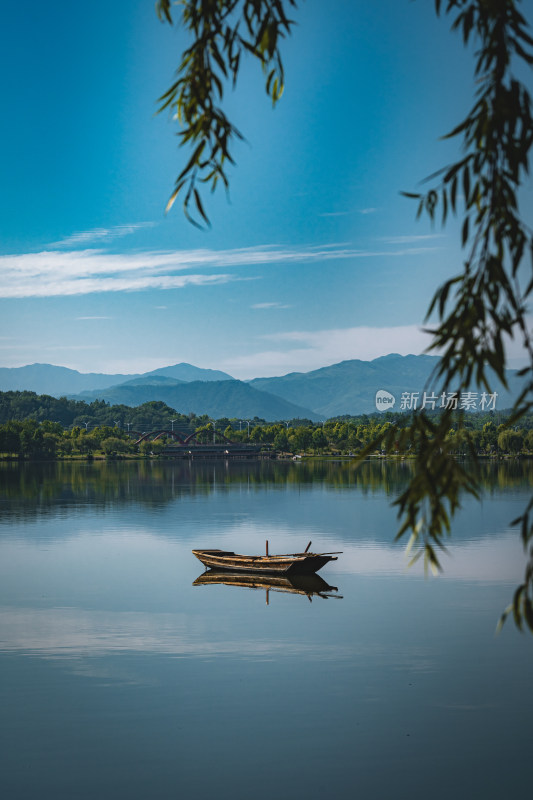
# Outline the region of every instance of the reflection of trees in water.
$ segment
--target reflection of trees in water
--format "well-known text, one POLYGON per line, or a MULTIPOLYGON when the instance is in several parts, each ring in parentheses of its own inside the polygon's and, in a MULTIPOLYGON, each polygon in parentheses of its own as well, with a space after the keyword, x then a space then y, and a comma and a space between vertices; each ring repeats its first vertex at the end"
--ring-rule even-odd
MULTIPOLYGON (((330 461, 274 462, 266 461, 232 462, 146 461, 124 462, 55 462, 18 464, 7 462, 0 465, 0 506, 4 514, 12 512, 20 516, 31 516, 49 509, 90 504, 95 507, 131 503, 139 503, 146 507, 157 507, 183 497, 203 496, 244 487, 249 491, 272 489, 286 490, 296 487, 300 490, 319 484, 333 490, 352 489, 367 493, 381 492, 393 496, 405 488, 414 468, 413 461, 373 459, 359 464, 352 461, 330 461)), ((504 489, 529 489, 533 483, 533 460, 488 461, 480 464, 481 485, 488 492, 504 489)))

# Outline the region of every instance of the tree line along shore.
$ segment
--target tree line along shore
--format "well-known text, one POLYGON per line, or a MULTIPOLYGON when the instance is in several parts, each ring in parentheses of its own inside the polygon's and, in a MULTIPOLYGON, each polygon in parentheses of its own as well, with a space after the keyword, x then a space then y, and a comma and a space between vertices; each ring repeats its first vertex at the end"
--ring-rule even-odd
MULTIPOLYGON (((391 412, 337 417, 319 423, 304 419, 270 422, 256 417, 252 419, 224 418, 213 420, 206 415, 182 414, 159 401, 148 402, 134 408, 122 405, 113 406, 99 400, 87 403, 28 392, 0 392, 0 458, 41 459, 104 457, 158 457, 170 445, 175 443, 174 432, 182 438, 193 435, 197 443, 210 444, 215 437, 237 443, 250 443, 263 446, 275 455, 355 455, 373 442, 377 442, 375 452, 384 455, 407 455, 395 443, 385 451, 385 442, 380 442, 393 422, 401 427, 409 425, 412 414, 391 412), (156 440, 146 439, 139 442, 143 435, 153 431, 168 431, 156 440)), ((449 443, 458 456, 466 453, 466 435, 479 455, 489 457, 527 455, 533 454, 533 414, 520 419, 520 428, 506 426, 509 412, 491 411, 482 413, 463 413, 463 427, 459 433, 452 429, 449 435, 449 443)))

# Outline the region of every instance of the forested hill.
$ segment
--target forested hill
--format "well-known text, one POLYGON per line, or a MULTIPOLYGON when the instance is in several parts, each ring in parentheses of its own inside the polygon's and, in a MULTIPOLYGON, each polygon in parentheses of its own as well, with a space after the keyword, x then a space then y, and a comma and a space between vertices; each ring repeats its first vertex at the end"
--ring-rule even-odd
POLYGON ((0 425, 12 420, 23 421, 31 419, 41 422, 46 420, 60 423, 63 427, 76 426, 83 426, 91 428, 95 426, 107 426, 114 427, 118 422, 121 428, 129 424, 133 430, 155 429, 171 427, 173 419, 176 427, 186 425, 192 420, 197 424, 204 422, 204 418, 193 415, 182 415, 162 402, 154 401, 145 403, 135 408, 131 408, 125 405, 111 405, 102 400, 96 400, 90 403, 45 395, 41 395, 28 391, 0 392, 0 425))
MULTIPOLYGON (((270 392, 289 401, 296 402, 308 407, 327 418, 347 414, 371 413, 376 411, 376 393, 383 389, 395 397, 394 412, 402 411, 401 397, 407 395, 418 398, 417 408, 421 406, 424 392, 428 389, 431 374, 439 362, 438 356, 390 354, 370 361, 349 360, 305 373, 291 373, 281 377, 259 378, 250 381, 250 385, 259 390, 270 392)), ((492 391, 497 393, 496 409, 500 410, 511 407, 523 388, 515 370, 507 370, 507 390, 488 370, 492 391)), ((479 399, 482 390, 471 387, 479 399)), ((479 405, 471 410, 482 410, 479 405)))
MULTIPOLYGON (((65 427, 74 425, 90 427, 99 425, 129 427, 134 430, 143 430, 159 428, 170 428, 174 418, 176 427, 192 424, 192 428, 212 419, 286 420, 311 418, 305 409, 238 382, 226 381, 222 389, 215 384, 204 383, 184 384, 191 388, 184 403, 175 403, 180 408, 193 408, 200 412, 178 413, 173 406, 160 400, 146 401, 135 406, 124 403, 111 404, 102 399, 96 399, 90 402, 62 397, 57 398, 28 391, 18 391, 0 392, 0 425, 12 420, 22 421, 29 420, 58 422, 65 427), (237 393, 232 385, 237 383, 237 393)), ((175 394, 178 387, 173 387, 173 397, 179 401, 175 394)))
POLYGON ((159 400, 183 412, 193 411, 197 414, 206 414, 215 419, 223 417, 249 419, 256 417, 272 421, 296 418, 306 418, 314 420, 322 420, 323 416, 295 401, 289 401, 266 390, 261 391, 242 381, 230 380, 206 382, 198 381, 187 383, 152 378, 146 385, 139 379, 90 394, 89 398, 97 395, 102 399, 114 404, 123 404, 133 407, 149 400, 159 400))

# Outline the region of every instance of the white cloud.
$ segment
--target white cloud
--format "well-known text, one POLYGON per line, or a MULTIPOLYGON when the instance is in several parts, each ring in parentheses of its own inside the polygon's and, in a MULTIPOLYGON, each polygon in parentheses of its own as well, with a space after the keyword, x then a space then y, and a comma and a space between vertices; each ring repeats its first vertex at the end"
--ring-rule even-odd
POLYGON ((260 310, 265 309, 265 310, 270 309, 287 309, 292 307, 291 305, 278 302, 265 302, 261 303, 252 304, 251 308, 260 310))
POLYGON ((97 241, 108 241, 126 236, 134 233, 142 229, 154 227, 157 223, 153 222, 141 222, 139 223, 127 224, 105 228, 100 227, 85 231, 77 232, 57 242, 52 243, 49 247, 73 247, 97 241))
POLYGON ((176 251, 149 251, 140 253, 114 254, 95 249, 75 251, 43 251, 38 253, 0 256, 0 272, 2 276, 0 298, 16 298, 81 295, 98 292, 137 291, 148 289, 162 289, 181 288, 188 285, 208 285, 244 279, 228 274, 207 275, 203 274, 174 275, 174 273, 195 269, 234 268, 282 263, 286 264, 345 259, 410 256, 428 252, 434 248, 416 247, 374 251, 356 249, 345 245, 328 244, 311 247, 295 248, 283 248, 276 245, 268 245, 219 251, 203 249, 176 251))
POLYGON ((417 325, 377 327, 362 326, 350 328, 309 331, 291 331, 266 335, 261 338, 280 344, 279 348, 261 351, 224 360, 222 367, 239 377, 271 376, 293 371, 308 371, 345 360, 355 359, 370 360, 394 352, 402 355, 423 353, 430 342, 430 337, 417 325))
POLYGON ((81 295, 98 292, 136 291, 150 289, 162 289, 181 288, 188 285, 201 285, 223 283, 233 280, 233 276, 222 274, 209 275, 201 274, 173 275, 168 273, 184 270, 192 266, 192 259, 183 258, 183 254, 167 253, 151 253, 124 255, 111 254, 96 250, 62 252, 48 251, 32 254, 0 257, 0 270, 2 277, 0 296, 6 298, 40 297, 81 295))
MULTIPOLYGON (((431 341, 431 335, 425 332, 420 325, 406 325, 402 326, 378 327, 363 326, 347 328, 309 331, 289 331, 264 335, 260 338, 276 345, 269 349, 224 359, 219 367, 242 379, 283 375, 290 372, 306 372, 346 360, 358 359, 368 361, 392 353, 404 355, 425 353, 431 341)), ((505 348, 510 367, 524 366, 527 354, 519 337, 505 340, 505 348)), ((531 321, 528 317, 528 326, 531 327, 531 321)))
POLYGON ((429 241, 444 238, 444 234, 421 234, 419 235, 405 235, 381 237, 380 241, 393 245, 400 245, 416 243, 423 241, 429 241))
POLYGON ((263 338, 270 341, 289 342, 299 342, 313 349, 319 348, 333 350, 337 353, 362 349, 376 357, 382 353, 384 347, 389 347, 396 342, 402 348, 413 353, 413 348, 418 349, 426 347, 429 340, 428 335, 416 324, 406 326, 377 327, 369 326, 362 326, 347 328, 310 331, 290 331, 263 335, 263 338))

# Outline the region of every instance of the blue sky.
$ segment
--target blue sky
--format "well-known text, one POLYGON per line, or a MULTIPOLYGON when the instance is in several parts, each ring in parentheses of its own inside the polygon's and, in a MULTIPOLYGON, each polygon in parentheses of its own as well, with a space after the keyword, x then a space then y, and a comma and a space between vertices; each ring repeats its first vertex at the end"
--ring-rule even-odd
POLYGON ((461 268, 456 225, 432 229, 426 220, 415 221, 416 204, 400 196, 400 190, 415 191, 420 180, 455 157, 455 144, 438 140, 468 111, 473 91, 472 56, 449 30, 450 20, 436 18, 431 0, 306 0, 293 15, 298 23, 285 47, 286 92, 274 111, 262 87, 260 68, 245 61, 238 89, 227 97, 227 110, 247 139, 233 150, 237 164, 231 171, 230 203, 222 193, 206 200, 213 227, 202 233, 187 223, 177 206, 165 217, 165 205, 187 156, 177 148, 176 127, 168 115, 155 115, 157 99, 170 84, 184 41, 182 31, 158 22, 152 0, 93 0, 90 6, 59 0, 44 4, 31 0, 22 7, 12 3, 4 9, 0 37, 0 67, 5 80, 0 118, 2 153, 0 172, 0 367, 49 362, 88 372, 140 372, 183 361, 224 370, 240 378, 305 371, 350 358, 370 359, 391 352, 422 352, 427 341, 419 330, 431 295, 443 279, 461 268))

